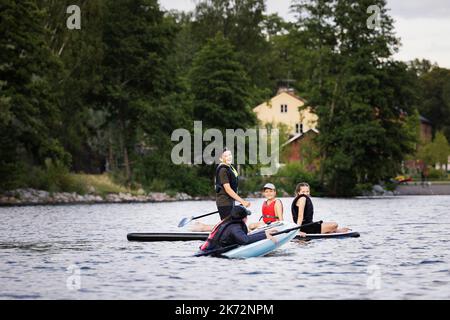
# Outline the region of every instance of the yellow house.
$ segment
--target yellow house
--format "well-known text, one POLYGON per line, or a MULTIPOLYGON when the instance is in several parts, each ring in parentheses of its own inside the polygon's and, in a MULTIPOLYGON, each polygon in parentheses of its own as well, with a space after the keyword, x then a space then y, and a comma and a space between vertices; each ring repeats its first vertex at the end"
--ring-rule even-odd
POLYGON ((300 111, 299 108, 305 104, 305 100, 295 95, 294 90, 287 88, 280 88, 275 96, 269 100, 257 106, 253 110, 256 114, 259 121, 263 124, 271 123, 275 125, 282 123, 286 125, 290 136, 309 131, 311 129, 316 129, 318 117, 312 112, 310 108, 300 111))

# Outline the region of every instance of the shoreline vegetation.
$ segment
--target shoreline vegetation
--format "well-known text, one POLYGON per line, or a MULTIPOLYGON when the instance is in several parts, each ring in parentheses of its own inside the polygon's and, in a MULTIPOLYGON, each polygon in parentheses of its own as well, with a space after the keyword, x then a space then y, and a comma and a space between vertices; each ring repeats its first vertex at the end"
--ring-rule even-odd
POLYGON ((107 203, 146 202, 162 202, 188 200, 199 200, 206 199, 206 197, 196 196, 191 196, 183 192, 175 192, 171 191, 161 192, 148 192, 141 188, 129 188, 113 181, 114 179, 108 174, 95 175, 91 174, 80 174, 66 173, 53 180, 51 184, 37 184, 29 187, 19 188, 10 191, 0 192, 0 206, 19 205, 34 205, 83 204, 107 203))
MULTIPOLYGON (((63 187, 64 190, 55 190, 54 185, 52 190, 45 190, 29 187, 0 192, 0 207, 16 206, 55 205, 96 204, 129 203, 144 203, 161 202, 215 200, 214 194, 193 196, 183 192, 167 191, 146 191, 142 188, 132 189, 114 182, 112 178, 106 174, 97 175, 79 174, 70 174, 65 178, 73 182, 63 187)), ((413 181, 396 187, 388 186, 374 185, 355 196, 356 198, 387 197, 409 195, 450 195, 450 181, 439 181, 427 182, 423 184, 419 181, 413 181)), ((244 186, 246 198, 263 198, 262 192, 257 191, 248 190, 260 183, 253 180, 244 186)), ((280 197, 291 197, 290 193, 286 192, 283 185, 278 192, 280 197)), ((327 196, 318 191, 318 196, 327 196)))
MULTIPOLYGON (((249 151, 240 165, 240 194, 245 196, 259 190, 265 182, 271 182, 291 196, 296 183, 308 181, 315 196, 352 197, 370 192, 377 183, 392 191, 392 180, 399 175, 448 180, 448 157, 450 153, 450 70, 425 59, 398 61, 392 54, 401 47, 385 0, 290 1, 297 20, 291 22, 267 11, 267 0, 199 0, 192 11, 167 11, 155 0, 83 0, 83 27, 77 31, 64 27, 66 4, 60 1, 24 1, 7 1, 0 12, 0 192, 8 202, 39 199, 79 199, 77 195, 91 201, 108 198, 147 200, 177 198, 177 192, 193 197, 214 196, 214 168, 203 158, 203 154, 220 152, 224 141, 205 134, 211 128, 225 136, 226 130, 279 129, 280 161, 284 166, 272 177, 260 176, 262 149, 250 151, 250 137, 236 137, 227 142, 235 154, 241 140, 249 151), (310 112, 317 116, 316 135, 287 142, 309 126, 309 120, 299 114, 295 124, 284 120, 268 122, 254 108, 271 100, 281 90, 293 95, 304 104, 289 104, 289 111, 310 112), (368 27, 368 5, 380 7, 380 21, 376 28, 368 27), (198 164, 195 135, 196 125, 200 120, 202 129, 202 164, 198 164), (194 141, 171 139, 178 129, 194 137, 194 141), (176 150, 190 161, 179 163, 173 160, 172 153, 176 150), (98 177, 108 177, 113 183, 97 181, 98 177), (186 148, 176 149, 186 141, 186 148)), ((281 119, 287 119, 287 105, 280 101, 271 106, 281 119)))

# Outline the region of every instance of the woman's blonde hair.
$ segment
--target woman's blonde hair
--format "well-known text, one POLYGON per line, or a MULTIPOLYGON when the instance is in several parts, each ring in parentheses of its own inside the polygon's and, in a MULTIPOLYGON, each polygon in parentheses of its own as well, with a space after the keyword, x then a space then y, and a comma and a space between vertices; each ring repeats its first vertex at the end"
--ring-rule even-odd
POLYGON ((309 184, 305 182, 300 182, 302 183, 298 183, 295 190, 295 194, 298 194, 300 190, 302 187, 306 187, 310 188, 309 184))
POLYGON ((230 151, 229 149, 225 147, 223 150, 223 151, 220 157, 219 158, 220 162, 224 162, 223 156, 225 152, 230 151))

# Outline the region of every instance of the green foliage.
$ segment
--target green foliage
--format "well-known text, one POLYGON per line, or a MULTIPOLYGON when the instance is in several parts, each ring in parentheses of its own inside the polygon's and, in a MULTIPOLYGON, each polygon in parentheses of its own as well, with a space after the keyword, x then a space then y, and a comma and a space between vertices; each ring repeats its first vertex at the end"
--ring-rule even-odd
POLYGON ((430 71, 422 73, 420 77, 420 85, 422 97, 419 106, 420 113, 431 121, 433 125, 433 129, 436 131, 442 131, 448 140, 450 139, 450 70, 433 66, 430 71))
POLYGON ((415 137, 408 128, 406 114, 413 113, 415 78, 408 70, 405 64, 388 59, 398 46, 398 42, 393 33, 393 21, 387 13, 385 1, 361 1, 355 2, 344 0, 333 2, 313 1, 299 1, 296 10, 303 18, 299 22, 305 33, 297 33, 298 41, 305 41, 310 61, 306 69, 311 77, 305 83, 309 105, 313 107, 319 117, 319 135, 317 140, 322 154, 321 175, 324 185, 332 195, 351 195, 356 193, 356 185, 383 180, 395 173, 406 154, 413 152, 415 137), (366 28, 367 18, 366 8, 371 5, 378 5, 381 9, 380 27, 375 29, 366 28))
POLYGON ((319 181, 315 174, 306 170, 302 164, 296 162, 294 163, 290 163, 281 168, 273 178, 271 181, 276 185, 278 189, 283 190, 294 197, 295 192, 295 188, 297 184, 301 182, 305 182, 309 184, 311 188, 311 193, 316 196, 321 195, 323 190, 322 189, 319 181))
MULTIPOLYGON (((239 180, 239 194, 241 194, 246 197, 247 196, 251 193, 255 193, 256 192, 261 191, 262 186, 268 181, 268 178, 266 178, 260 175, 251 175, 246 177, 239 180)), ((278 195, 281 196, 281 194, 278 195)))
POLYGON ((432 164, 430 165, 439 164, 447 164, 450 153, 450 146, 445 136, 442 132, 438 132, 432 142, 425 145, 419 150, 417 157, 422 160, 427 164, 432 164))
POLYGON ((44 11, 39 9, 35 1, 27 0, 18 2, 5 0, 0 3, 0 135, 1 139, 0 148, 0 189, 6 189, 22 184, 23 180, 21 176, 23 168, 32 165, 43 165, 46 158, 62 161, 66 165, 70 163, 70 156, 63 148, 58 138, 58 132, 61 127, 61 111, 57 103, 57 98, 60 93, 54 81, 55 76, 61 69, 60 61, 51 51, 47 41, 48 31, 45 27, 46 16, 44 11))
POLYGON ((217 34, 214 38, 209 41, 199 52, 194 60, 192 69, 190 75, 190 85, 192 94, 194 98, 193 103, 193 114, 195 119, 203 121, 203 126, 207 128, 227 129, 246 128, 254 125, 256 120, 248 100, 248 92, 249 82, 242 66, 237 59, 232 46, 221 34, 217 34))
POLYGON ((446 180, 448 176, 447 172, 445 171, 440 169, 430 168, 428 174, 427 179, 430 180, 446 180))
MULTIPOLYGON (((308 163, 288 165, 272 179, 290 194, 298 181, 305 180, 312 185, 314 194, 325 190, 333 195, 355 195, 370 184, 394 175, 403 159, 414 151, 418 135, 418 110, 433 122, 435 129, 450 139, 450 71, 424 60, 414 60, 408 66, 393 60, 391 54, 399 47, 393 31, 393 24, 384 0, 337 1, 307 0, 292 1, 299 20, 290 24, 275 14, 267 15, 265 0, 204 0, 197 2, 194 12, 162 12, 157 0, 83 0, 78 3, 82 12, 82 30, 68 30, 65 25, 69 0, 0 0, 0 190, 29 186, 54 190, 84 190, 88 176, 70 175, 70 171, 96 173, 108 170, 117 182, 128 186, 120 189, 112 182, 95 182, 103 193, 141 185, 148 190, 208 194, 212 192, 213 166, 175 166, 170 162, 171 134, 175 128, 191 128, 193 120, 202 120, 205 128, 250 128, 257 124, 251 108, 272 96, 278 83, 289 77, 296 80, 293 86, 319 116, 318 150, 312 147, 306 150, 308 163), (381 9, 381 28, 367 29, 368 5, 378 5, 381 9), (320 175, 316 176, 303 168, 314 159, 320 162, 320 175)), ((433 144, 422 149, 421 157, 432 163, 443 162, 447 148, 439 133, 433 144)), ((242 192, 256 192, 267 179, 257 176, 242 180, 242 192)), ((249 174, 260 170, 257 165, 245 167, 249 174)), ((285 129, 281 128, 281 144, 286 140, 285 129)))
POLYGON ((68 168, 60 162, 49 159, 46 159, 45 164, 45 168, 43 169, 39 167, 29 167, 30 173, 25 180, 26 186, 36 189, 43 190, 47 190, 51 192, 75 192, 79 194, 84 194, 87 192, 86 185, 80 181, 74 178, 74 176, 70 174, 68 168))
MULTIPOLYGON (((251 97, 260 98, 266 87, 271 89, 274 85, 274 81, 270 78, 271 74, 269 57, 266 53, 270 50, 270 46, 265 37, 264 27, 266 19, 264 14, 266 7, 264 0, 203 0, 198 2, 194 11, 194 18, 192 22, 192 36, 201 48, 211 39, 220 33, 230 42, 235 50, 236 57, 245 70, 253 85, 246 88, 251 97)), ((253 100, 251 103, 255 105, 261 101, 253 100)))

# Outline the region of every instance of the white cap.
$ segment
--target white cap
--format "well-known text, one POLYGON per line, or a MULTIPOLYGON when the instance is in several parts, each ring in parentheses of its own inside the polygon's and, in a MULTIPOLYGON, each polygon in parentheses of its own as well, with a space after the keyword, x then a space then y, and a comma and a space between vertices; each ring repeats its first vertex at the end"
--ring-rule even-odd
POLYGON ((269 189, 276 190, 275 186, 273 185, 275 184, 270 183, 266 183, 263 188, 264 189, 269 189))

